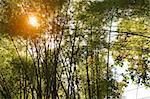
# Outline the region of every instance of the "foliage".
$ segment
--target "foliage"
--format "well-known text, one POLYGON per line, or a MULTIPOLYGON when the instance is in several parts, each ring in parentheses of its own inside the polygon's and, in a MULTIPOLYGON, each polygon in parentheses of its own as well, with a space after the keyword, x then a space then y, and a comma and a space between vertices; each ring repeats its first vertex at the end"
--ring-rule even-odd
POLYGON ((127 62, 129 67, 127 71, 130 75, 131 79, 139 83, 141 82, 148 86, 149 84, 149 44, 149 38, 144 38, 149 35, 149 19, 147 18, 149 6, 148 5, 148 0, 120 0, 88 1, 84 0, 80 1, 52 0, 1 0, 0 13, 1 11, 0 19, 1 35, 7 36, 7 39, 3 38, 1 39, 0 43, 2 43, 0 49, 1 54, 0 65, 0 92, 6 99, 10 98, 39 99, 55 99, 59 98, 74 99, 101 99, 113 97, 113 99, 116 99, 120 97, 123 90, 126 85, 125 81, 118 82, 113 71, 115 65, 122 64, 123 62, 127 62), (120 22, 117 32, 118 33, 116 41, 111 42, 112 24, 117 21, 121 21, 120 22), (32 15, 37 17, 41 25, 37 28, 30 26, 27 19, 32 15), (116 64, 111 64, 110 60, 111 52, 114 59, 116 64))
POLYGON ((129 20, 124 20, 120 23, 119 28, 118 27, 120 33, 118 35, 116 43, 115 41, 114 50, 114 56, 117 62, 122 62, 124 61, 128 63, 128 69, 131 79, 137 83, 142 84, 142 83, 148 86, 149 86, 150 81, 149 68, 149 45, 150 47, 149 40, 149 30, 150 30, 148 25, 149 21, 147 18, 140 17, 142 18, 137 17, 137 18, 134 17, 129 20), (126 34, 122 34, 122 32, 127 32, 126 34), (132 33, 136 35, 132 35, 129 33, 132 33), (123 43, 120 43, 121 42, 123 43))
POLYGON ((0 63, 0 71, 1 69, 0 74, 0 92, 1 92, 3 97, 7 99, 14 98, 17 93, 18 89, 18 85, 15 83, 18 81, 18 77, 17 76, 19 75, 14 75, 13 72, 13 67, 8 63, 13 60, 12 59, 15 55, 16 57, 16 51, 15 53, 14 48, 12 44, 8 38, 3 36, 2 36, 0 40, 0 54, 1 52, 0 58, 1 56, 0 63))
POLYGON ((49 23, 50 23, 52 19, 55 15, 57 11, 57 10, 61 8, 62 4, 64 4, 65 0, 57 0, 53 1, 49 0, 31 0, 33 1, 27 0, 2 0, 1 3, 1 13, 2 13, 1 17, 1 21, 0 21, 2 28, 2 32, 7 33, 10 35, 15 36, 22 36, 26 38, 34 38, 39 37, 41 33, 45 32, 45 30, 49 27, 48 24, 49 23), (35 16, 37 17, 40 24, 40 27, 36 28, 32 27, 29 23, 28 20, 30 16, 35 16), (23 19, 25 20, 22 20, 23 19))

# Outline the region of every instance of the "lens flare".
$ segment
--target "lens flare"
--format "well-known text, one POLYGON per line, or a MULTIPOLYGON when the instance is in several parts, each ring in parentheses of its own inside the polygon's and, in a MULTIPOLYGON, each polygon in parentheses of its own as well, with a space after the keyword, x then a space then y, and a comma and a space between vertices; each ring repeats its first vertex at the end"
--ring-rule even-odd
POLYGON ((30 16, 29 19, 29 24, 33 26, 34 27, 39 27, 38 19, 34 16, 30 16))

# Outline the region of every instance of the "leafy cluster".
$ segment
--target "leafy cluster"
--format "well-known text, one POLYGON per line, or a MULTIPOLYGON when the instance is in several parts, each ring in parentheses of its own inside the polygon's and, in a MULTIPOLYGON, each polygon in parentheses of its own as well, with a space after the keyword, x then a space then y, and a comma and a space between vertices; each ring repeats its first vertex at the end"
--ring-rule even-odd
POLYGON ((72 99, 110 99, 111 96, 114 99, 120 98, 127 83, 127 79, 120 81, 116 80, 116 72, 112 71, 118 66, 123 66, 124 62, 128 64, 127 73, 122 75, 126 78, 125 74, 128 76, 134 81, 139 84, 144 84, 149 87, 150 83, 150 61, 149 46, 150 48, 149 37, 150 32, 149 25, 149 20, 148 16, 149 12, 149 0, 96 0, 87 1, 85 0, 54 0, 0 0, 0 35, 2 36, 0 42, 0 58, 0 98, 9 99, 14 99, 18 98, 23 99, 72 99), (31 14, 38 18, 41 25, 37 28, 32 27, 28 22, 28 18, 31 14), (113 25, 116 21, 117 29, 114 29, 113 25), (116 38, 112 40, 111 36, 116 36, 116 38), (114 59, 114 64, 110 62, 114 59))

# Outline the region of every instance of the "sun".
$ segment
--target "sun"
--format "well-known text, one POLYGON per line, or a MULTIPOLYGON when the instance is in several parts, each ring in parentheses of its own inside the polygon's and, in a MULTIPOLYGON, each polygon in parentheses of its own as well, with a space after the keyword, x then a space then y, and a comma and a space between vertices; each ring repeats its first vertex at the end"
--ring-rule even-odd
POLYGON ((29 20, 28 18, 29 22, 29 24, 34 27, 39 27, 39 23, 37 17, 33 16, 29 16, 29 20))

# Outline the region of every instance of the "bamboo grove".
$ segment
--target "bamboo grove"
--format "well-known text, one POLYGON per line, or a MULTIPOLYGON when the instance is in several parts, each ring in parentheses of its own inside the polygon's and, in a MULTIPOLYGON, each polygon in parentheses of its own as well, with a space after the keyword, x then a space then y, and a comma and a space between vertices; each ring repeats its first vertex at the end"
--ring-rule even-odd
POLYGON ((149 10, 150 4, 149 0, 95 0, 54 0, 0 0, 0 31, 1 35, 0 44, 0 96, 1 99, 120 99, 125 87, 130 79, 135 83, 144 85, 148 87, 150 86, 150 45, 149 10), (33 15, 37 17, 40 25, 39 27, 34 27, 27 23, 29 17, 33 15), (115 71, 114 71, 116 67, 123 67, 126 62, 128 66, 125 73, 119 74, 115 71), (124 78, 120 81, 116 78, 121 76, 124 78), (117 25, 115 28, 114 23, 117 25))

